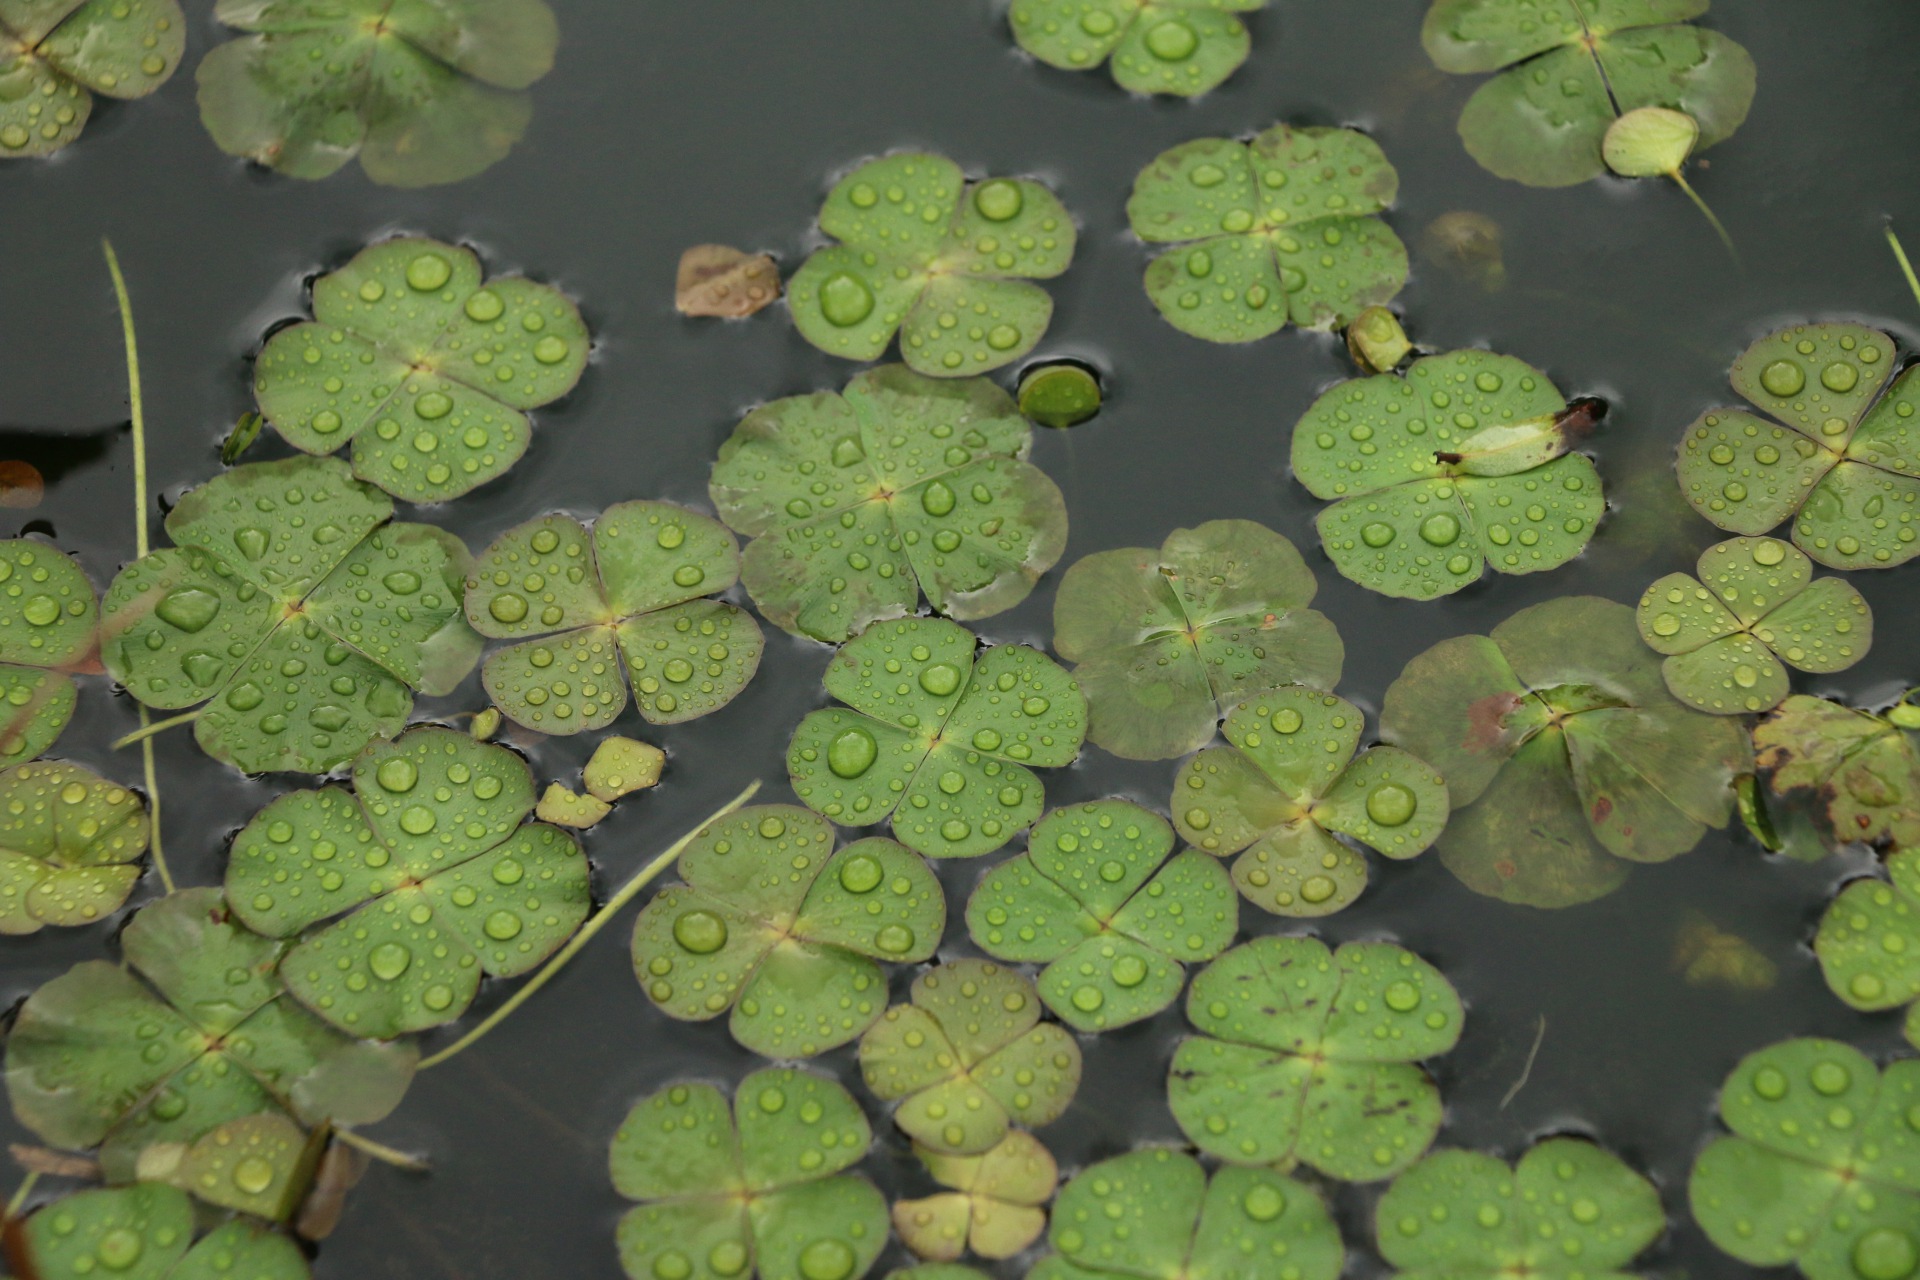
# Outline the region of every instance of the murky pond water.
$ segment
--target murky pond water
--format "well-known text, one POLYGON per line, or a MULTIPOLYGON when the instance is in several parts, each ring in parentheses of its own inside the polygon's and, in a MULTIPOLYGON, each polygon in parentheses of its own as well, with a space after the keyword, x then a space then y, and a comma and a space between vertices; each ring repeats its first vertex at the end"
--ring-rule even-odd
MULTIPOLYGON (((302 312, 304 281, 368 240, 403 228, 475 245, 493 266, 551 280, 580 298, 599 349, 577 393, 540 414, 532 451, 506 479, 428 515, 479 548, 507 526, 556 507, 588 512, 634 496, 705 505, 708 463, 746 406, 844 382, 852 369, 809 348, 777 312, 737 325, 683 321, 670 305, 674 263, 686 244, 717 239, 799 260, 828 177, 869 153, 914 145, 947 153, 975 172, 1041 174, 1082 221, 1082 241, 1041 353, 1079 357, 1108 372, 1107 410, 1074 432, 1039 432, 1033 457, 1064 491, 1073 523, 1066 561, 1220 516, 1261 520, 1306 550, 1349 652, 1341 693, 1372 710, 1406 661, 1443 637, 1484 630, 1524 605, 1575 592, 1628 601, 1718 538, 1680 502, 1670 463, 1682 427, 1706 405, 1731 402, 1726 366, 1754 336, 1794 318, 1859 318, 1920 344, 1920 317, 1880 238, 1886 216, 1920 235, 1920 92, 1910 71, 1920 12, 1898 0, 1728 2, 1709 21, 1753 52, 1761 82, 1750 120, 1694 176, 1746 257, 1742 274, 1670 183, 1529 190, 1483 173, 1460 148, 1453 121, 1476 81, 1434 72, 1417 42, 1424 0, 1347 5, 1284 0, 1253 17, 1254 57, 1224 88, 1196 104, 1129 100, 1100 75, 1071 77, 1026 64, 987 1, 564 0, 560 65, 534 90, 535 122, 518 151, 476 181, 414 193, 371 186, 357 170, 311 184, 250 171, 216 152, 198 125, 189 73, 146 102, 102 109, 80 143, 52 162, 0 165, 0 455, 35 460, 50 482, 38 511, 0 511, 0 536, 50 531, 102 586, 132 553, 130 450, 117 324, 97 242, 112 236, 126 266, 143 340, 154 483, 165 501, 216 471, 219 440, 250 402, 247 362, 269 325, 302 312), (1345 582, 1317 550, 1314 501, 1284 471, 1292 422, 1351 367, 1336 337, 1291 332, 1242 348, 1215 347, 1175 334, 1148 306, 1122 204, 1139 167, 1176 141, 1259 129, 1275 120, 1365 128, 1399 168, 1402 194, 1389 218, 1414 250, 1415 275, 1400 299, 1415 340, 1442 348, 1485 344, 1541 366, 1566 393, 1606 396, 1613 410, 1591 444, 1615 507, 1586 556, 1553 574, 1488 580, 1438 604, 1395 602, 1345 582), (1500 225, 1506 287, 1490 292, 1422 250, 1422 229, 1462 209, 1500 225)), ((1328 940, 1391 936, 1440 965, 1470 1005, 1465 1038, 1436 1068, 1449 1111, 1441 1142, 1516 1154, 1535 1134, 1590 1132, 1658 1179, 1675 1222, 1646 1269, 1700 1277, 1742 1274, 1685 1220, 1684 1174, 1709 1132, 1715 1086, 1744 1052, 1791 1034, 1831 1034, 1881 1053, 1900 1043, 1897 1016, 1856 1016, 1827 994, 1805 942, 1832 887, 1857 864, 1766 861, 1742 835, 1715 832, 1686 858, 1636 870, 1621 891, 1588 906, 1547 913, 1472 896, 1432 857, 1374 865, 1375 884, 1357 905, 1315 927, 1328 940), (1674 969, 1676 938, 1698 916, 1749 940, 1781 970, 1772 991, 1690 986, 1674 969)), ((653 1012, 632 980, 621 924, 480 1048, 424 1074, 378 1137, 432 1153, 431 1177, 372 1172, 317 1262, 323 1279, 617 1277, 605 1144, 630 1102, 676 1076, 735 1080, 756 1065, 718 1023, 688 1027, 653 1012)), ((664 785, 619 810, 587 840, 604 888, 756 776, 783 800, 791 727, 816 704, 829 649, 773 633, 760 677, 722 713, 648 737, 671 752, 664 785)), ((1041 1134, 1067 1168, 1178 1133, 1164 1101, 1165 1066, 1185 1023, 1177 1006, 1149 1022, 1086 1041, 1087 1079, 1070 1114, 1041 1134)), ((163 739, 161 778, 168 852, 183 881, 217 883, 230 833, 296 778, 241 779, 180 738, 163 739)), ((1920 677, 1920 563, 1852 578, 1878 616, 1875 651, 1841 677, 1796 678, 1802 689, 1873 701, 1920 677)), ((1077 765, 1045 777, 1052 805, 1120 793, 1164 809, 1175 765, 1126 763, 1090 746, 1077 765)), ((57 752, 132 783, 139 757, 105 745, 137 724, 133 705, 93 679, 57 752)), ((0 998, 9 1002, 111 942, 99 928, 0 943, 0 998)), ((1055 572, 1025 604, 976 627, 988 640, 1047 643, 1055 572)), ((1339 1186, 1332 1193, 1362 1275, 1381 1270, 1368 1248, 1373 1189, 1339 1186)), ((896 1134, 886 1133, 869 1166, 889 1192, 926 1186, 896 1134)), ((571 776, 592 746, 590 737, 529 747, 541 777, 571 776)), ((958 908, 983 865, 942 866, 953 908, 946 955, 969 952, 958 908)), ((196 2, 187 67, 220 35, 196 2)), ((482 706, 477 677, 423 716, 482 706)), ((848 1048, 820 1060, 861 1095, 848 1048)), ((1246 908, 1249 932, 1292 927, 1246 908)))

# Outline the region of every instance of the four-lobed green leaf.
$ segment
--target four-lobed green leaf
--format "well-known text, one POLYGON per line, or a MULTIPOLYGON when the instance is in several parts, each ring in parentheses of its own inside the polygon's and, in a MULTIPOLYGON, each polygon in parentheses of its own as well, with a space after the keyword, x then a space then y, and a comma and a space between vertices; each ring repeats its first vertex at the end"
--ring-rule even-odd
POLYGON ((811 712, 800 722, 788 750, 788 769, 794 791, 807 806, 845 826, 871 825, 891 818, 896 839, 929 857, 972 857, 993 851, 1041 816, 1043 785, 1028 767, 1063 767, 1080 754, 1088 708, 1077 683, 1051 659, 1026 645, 998 645, 979 650, 972 632, 944 619, 913 617, 875 624, 836 653, 823 678, 827 691, 847 705, 811 712))
POLYGON ((755 1274, 763 1280, 856 1280, 872 1266, 888 1239, 888 1213, 884 1197, 865 1176, 844 1172, 864 1157, 873 1135, 857 1103, 839 1084, 803 1071, 768 1067, 742 1079, 731 1101, 712 1084, 673 1084, 635 1105, 610 1144, 610 1173, 620 1195, 642 1202, 623 1216, 616 1232, 622 1263, 632 1280, 727 1280, 755 1274))
POLYGON ((483 264, 471 250, 427 239, 402 237, 366 247, 344 266, 314 281, 312 302, 315 319, 281 329, 268 340, 254 367, 254 389, 261 412, 291 445, 310 454, 330 454, 351 442, 354 474, 396 496, 417 503, 444 503, 504 474, 526 451, 531 431, 527 411, 556 400, 574 387, 585 368, 591 344, 575 304, 553 287, 513 275, 483 282, 483 264))
MULTIPOLYGON (((1894 852, 1884 863, 1886 879, 1866 877, 1850 882, 1839 892, 1821 919, 1814 946, 1828 987, 1844 1002, 1857 1010, 1876 1012, 1913 1004, 1920 995, 1920 844, 1894 852)), ((1908 1041, 1920 1048, 1920 1013, 1910 1007, 1904 1028, 1908 1041)))
POLYGON ((863 1037, 858 1056, 867 1087, 881 1100, 895 1103, 894 1120, 919 1146, 944 1155, 976 1155, 995 1149, 1015 1123, 1032 1129, 1054 1121, 1070 1106, 1081 1079, 1082 1057, 1078 1042, 1057 1024, 1040 1022, 1040 1002, 1033 984, 1021 974, 985 961, 961 958, 927 971, 914 980, 910 1003, 894 1005, 863 1037))
POLYGON ((413 692, 449 693, 475 665, 481 645, 460 612, 468 552, 454 536, 432 526, 391 522, 393 499, 358 480, 337 459, 299 458, 242 465, 187 493, 167 516, 166 528, 178 546, 154 552, 123 569, 107 591, 103 611, 101 656, 112 676, 147 706, 173 711, 205 703, 195 723, 196 739, 209 754, 247 772, 327 772, 353 759, 370 740, 400 732, 413 706, 413 692))
POLYGON ((1813 579, 1810 559, 1790 544, 1768 537, 1737 537, 1708 548, 1698 560, 1698 576, 1671 573, 1647 587, 1636 615, 1642 639, 1666 658, 1661 667, 1669 692, 1694 709, 1727 715, 1764 711, 1778 705, 1790 692, 1786 667, 1823 674, 1846 669, 1864 657, 1872 642, 1872 613, 1855 587, 1839 578, 1813 579))
POLYGON ((27 1269, 19 1273, 37 1277, 105 1275, 134 1280, 309 1280, 307 1260, 294 1240, 241 1217, 228 1220, 194 1241, 195 1213, 185 1192, 157 1182, 132 1186, 80 1191, 38 1209, 8 1233, 9 1255, 27 1269))
POLYGON ((1819 563, 1837 569, 1887 568, 1920 555, 1920 378, 1911 370, 1894 379, 1896 346, 1886 333, 1853 323, 1797 325, 1759 338, 1733 363, 1732 387, 1773 421, 1740 409, 1710 409, 1685 431, 1677 466, 1682 492, 1699 515, 1728 532, 1758 536, 1791 519, 1793 543, 1819 563))
POLYGON ((748 413, 719 452, 708 489, 716 510, 731 528, 750 540, 740 568, 745 587, 766 618, 788 631, 833 643, 842 643, 874 621, 912 612, 923 593, 935 610, 963 620, 989 616, 1018 604, 1063 551, 1068 527, 1064 502, 1054 482, 1027 461, 1032 431, 1007 393, 985 379, 940 382, 894 364, 860 374, 841 392, 780 399, 748 413))
POLYGON ((0 131, 0 159, 46 156, 78 138, 90 115, 94 92, 116 99, 140 98, 154 92, 173 75, 185 51, 185 19, 175 0, 0 0, 0 131))
POLYGON ((1294 427, 1291 457, 1294 474, 1314 496, 1334 501, 1315 521, 1324 547, 1344 576, 1382 594, 1425 600, 1463 589, 1488 570, 1518 575, 1557 568, 1584 550, 1606 508, 1599 476, 1588 457, 1568 451, 1595 419, 1596 401, 1568 405, 1545 375, 1519 360, 1478 349, 1420 358, 1402 374, 1382 374, 1343 383, 1321 396, 1294 427))
POLYGON ((788 282, 788 303, 797 329, 806 340, 832 355, 863 361, 877 360, 899 332, 901 359, 922 375, 950 378, 980 374, 1017 360, 1036 346, 1051 320, 1053 299, 1033 281, 1061 275, 1072 260, 1077 234, 1071 217, 1048 187, 1030 179, 997 178, 970 183, 956 163, 933 153, 898 153, 862 164, 835 184, 820 212, 819 229, 839 243, 815 251, 788 282))
POLYGON ((1047 1148, 1027 1132, 1013 1128, 995 1147, 976 1155, 947 1155, 916 1146, 915 1153, 935 1182, 949 1189, 924 1198, 897 1200, 893 1207, 894 1228, 908 1248, 921 1258, 951 1261, 970 1251, 987 1259, 1002 1260, 1023 1252, 1044 1231, 1047 1218, 1044 1206, 1052 1199, 1058 1180, 1058 1165, 1047 1148))
POLYGON ((467 579, 465 602, 467 621, 482 636, 517 641, 486 658, 482 680, 495 705, 521 725, 549 734, 570 734, 605 728, 624 710, 630 685, 643 718, 654 724, 678 723, 710 713, 729 703, 755 675, 765 644, 759 626, 743 609, 711 597, 732 587, 739 574, 739 552, 732 534, 716 520, 665 502, 631 501, 610 506, 589 528, 569 516, 550 513, 505 532, 477 558, 467 579))
POLYGON ((78 692, 68 672, 92 657, 98 640, 99 612, 91 582, 70 557, 34 539, 0 540, 0 701, 0 765, 30 760, 49 749, 71 719, 78 692))
POLYGON ((1026 852, 992 869, 976 886, 967 905, 968 932, 981 949, 1000 961, 1046 964, 1037 986, 1048 1008, 1065 1023, 1084 1033, 1110 1030, 1151 1016, 1173 1003, 1185 983, 1185 965, 1211 960, 1230 944, 1239 922, 1231 884, 1217 862, 1189 850, 1172 857, 1175 836, 1164 819, 1131 801, 1110 799, 1053 811, 1032 830, 1026 852))
POLYGON ((1451 1050, 1460 1036, 1463 1018, 1459 997, 1438 970, 1410 952, 1388 943, 1347 943, 1335 953, 1313 938, 1265 936, 1225 953, 1196 977, 1187 1000, 1188 1017, 1200 1034, 1180 1042, 1173 1059, 1167 1088, 1175 1120, 1200 1150, 1244 1166, 1302 1163, 1340 1180, 1362 1182, 1388 1178, 1420 1157, 1432 1142, 1443 1113, 1438 1089, 1418 1063, 1451 1050))
POLYGON ((1341 841, 1342 835, 1397 860, 1418 856, 1440 836, 1449 815, 1447 784, 1431 767, 1401 748, 1378 745, 1357 754, 1365 719, 1359 708, 1335 696, 1293 684, 1258 695, 1233 710, 1222 729, 1229 746, 1207 748, 1181 767, 1170 802, 1176 827, 1189 844, 1222 858, 1237 853, 1231 880, 1253 904, 1278 915, 1304 917, 1330 914, 1351 904, 1366 886, 1368 874, 1365 857, 1341 841))
POLYGON ((640 914, 633 931, 632 954, 635 972, 650 1001, 672 1018, 707 1021, 731 1010, 730 1029, 738 1043, 770 1057, 812 1056, 854 1039, 882 1015, 888 987, 879 962, 913 963, 931 957, 945 927, 945 899, 937 879, 922 858, 891 840, 868 837, 834 852, 834 830, 823 818, 793 805, 768 805, 740 810, 703 831, 678 860, 683 882, 663 888, 640 914))
POLYGON ((1899 849, 1920 847, 1920 691, 1913 691, 1881 715, 1804 695, 1793 695, 1754 728, 1753 743, 1769 788, 1776 796, 1792 799, 1807 793, 1834 841, 1844 844, 1857 841, 1899 849))
POLYGON ((523 822, 534 807, 534 783, 526 764, 512 752, 449 729, 426 725, 371 746, 354 762, 352 791, 336 786, 284 795, 263 809, 234 839, 225 883, 234 914, 248 926, 273 939, 300 936, 282 961, 281 975, 295 996, 329 1022, 349 1033, 382 1039, 438 1026, 458 1017, 474 999, 482 974, 505 978, 529 971, 562 945, 587 916, 590 894, 588 864, 573 836, 554 826, 523 822))
POLYGON ((1246 141, 1223 138, 1196 139, 1162 153, 1139 173, 1126 209, 1134 233, 1147 243, 1180 245, 1155 257, 1145 273, 1146 293, 1170 324, 1191 336, 1222 343, 1254 341, 1291 324, 1312 330, 1344 327, 1369 306, 1387 302, 1401 290, 1409 270, 1405 247, 1378 215, 1394 202, 1398 175, 1372 140, 1354 130, 1277 125, 1246 141))
POLYGON ((1442 861, 1470 890, 1537 907, 1565 907, 1603 896, 1623 884, 1631 862, 1663 862, 1693 849, 1709 827, 1724 827, 1733 809, 1732 779, 1753 767, 1748 738, 1737 722, 1691 709, 1669 694, 1653 655, 1641 641, 1631 608, 1596 597, 1573 595, 1514 613, 1487 635, 1446 639, 1411 661, 1387 692, 1381 715, 1382 736, 1432 765, 1444 777, 1455 809, 1437 845, 1442 861))
POLYGON ((1438 69, 1457 74, 1499 73, 1474 92, 1461 113, 1458 130, 1469 152, 1489 172, 1533 186, 1566 187, 1601 176, 1606 170, 1602 149, 1607 130, 1623 113, 1651 106, 1683 112, 1699 124, 1698 149, 1726 140, 1745 119, 1755 91, 1755 66, 1745 49, 1723 35, 1686 22, 1706 12, 1711 0, 1548 0, 1523 4, 1508 0, 1435 0, 1425 19, 1421 41, 1438 69))
POLYGON ((1109 59, 1114 82, 1129 92, 1193 97, 1217 87, 1245 62, 1252 42, 1239 13, 1263 9, 1268 0, 1014 0, 1008 13, 1012 31, 1021 48, 1046 64, 1068 70, 1085 70, 1109 59))
POLYGON ((1097 745, 1128 759, 1170 759, 1193 751, 1211 739, 1218 721, 1250 694, 1292 682, 1330 689, 1339 679, 1345 653, 1338 632, 1327 617, 1307 607, 1317 591, 1317 580, 1290 541, 1253 521, 1217 519, 1192 529, 1176 529, 1159 548, 1130 548, 1094 553, 1071 565, 1058 587, 1054 607, 1054 649, 1077 667, 1073 673, 1089 702, 1089 735, 1097 745))
POLYGON ((96 922, 123 905, 140 874, 139 862, 148 845, 150 831, 146 806, 137 794, 79 767, 61 762, 32 762, 0 772, 0 934, 29 934, 47 926, 78 926, 96 922))

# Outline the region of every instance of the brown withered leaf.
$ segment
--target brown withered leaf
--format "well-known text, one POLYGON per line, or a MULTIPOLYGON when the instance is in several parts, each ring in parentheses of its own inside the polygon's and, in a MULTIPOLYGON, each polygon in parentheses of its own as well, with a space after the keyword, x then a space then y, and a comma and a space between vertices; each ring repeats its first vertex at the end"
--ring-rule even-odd
POLYGON ((43 1147, 13 1143, 8 1146, 9 1155, 20 1168, 43 1176, 82 1179, 98 1179, 101 1175, 99 1163, 92 1158, 53 1150, 43 1147))
POLYGON ((750 255, 727 245, 704 244, 691 247, 681 255, 676 285, 676 308, 683 314, 703 317, 742 318, 755 314, 781 295, 779 271, 768 254, 750 255))
POLYGON ((44 497, 45 485, 41 472, 30 463, 19 460, 0 460, 0 508, 19 509, 31 509, 38 506, 44 497))

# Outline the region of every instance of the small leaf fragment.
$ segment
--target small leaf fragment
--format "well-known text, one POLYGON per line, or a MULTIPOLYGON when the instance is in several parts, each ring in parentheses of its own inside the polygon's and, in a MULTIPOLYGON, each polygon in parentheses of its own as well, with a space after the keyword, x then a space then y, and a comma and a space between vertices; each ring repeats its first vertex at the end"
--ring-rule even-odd
POLYGON ((699 317, 742 318, 756 314, 781 296, 779 273, 771 257, 765 254, 749 255, 728 245, 702 244, 690 247, 681 254, 676 280, 675 307, 681 314, 699 317))
POLYGON ((583 782, 589 794, 609 804, 624 796, 656 785, 665 766, 666 756, 662 750, 650 744, 615 735, 605 738, 598 744, 583 771, 583 782))

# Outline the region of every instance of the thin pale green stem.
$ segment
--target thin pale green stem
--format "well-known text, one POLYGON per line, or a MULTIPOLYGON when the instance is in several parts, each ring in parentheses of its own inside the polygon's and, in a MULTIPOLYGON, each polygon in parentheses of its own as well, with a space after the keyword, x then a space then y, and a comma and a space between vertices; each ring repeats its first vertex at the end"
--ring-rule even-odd
POLYGON ((1742 265, 1740 256, 1731 237, 1723 225, 1710 208, 1687 181, 1677 167, 1668 174, 1696 206, 1709 223, 1723 244, 1737 267, 1742 265))
MULTIPOLYGON (((108 239, 101 241, 121 316, 129 389, 136 514, 135 527, 137 556, 143 558, 149 553, 147 472, 144 410, 135 327, 129 295, 115 250, 108 239)), ((150 739, 141 738, 143 769, 148 801, 151 856, 165 892, 172 893, 176 887, 163 853, 161 799, 158 787, 154 750, 150 739)), ((143 703, 139 705, 139 716, 143 729, 149 728, 149 714, 143 703)))
POLYGON ((430 1172, 431 1166, 426 1159, 393 1148, 345 1128, 335 1128, 332 1133, 339 1141, 364 1153, 376 1160, 407 1172, 420 1173, 430 1172))
POLYGON ((117 750, 138 743, 142 743, 167 730, 196 721, 203 713, 204 707, 165 719, 144 724, 142 728, 134 731, 113 742, 109 749, 117 750))
POLYGON ((1905 278, 1917 301, 1920 301, 1920 278, 1916 277, 1915 269, 1890 223, 1885 227, 1885 234, 1905 278))
POLYGON ((423 1069, 440 1064, 471 1045, 500 1023, 551 979, 644 888, 671 866, 694 839, 714 823, 742 806, 756 794, 761 784, 756 780, 730 801, 676 841, 623 885, 606 903, 543 968, 511 997, 470 1032, 446 1048, 421 1060, 418 1066, 423 1069))
POLYGON ((4 1215, 0 1215, 0 1221, 10 1221, 18 1217, 37 1182, 41 1174, 36 1170, 28 1172, 19 1187, 6 1205, 4 1215))

